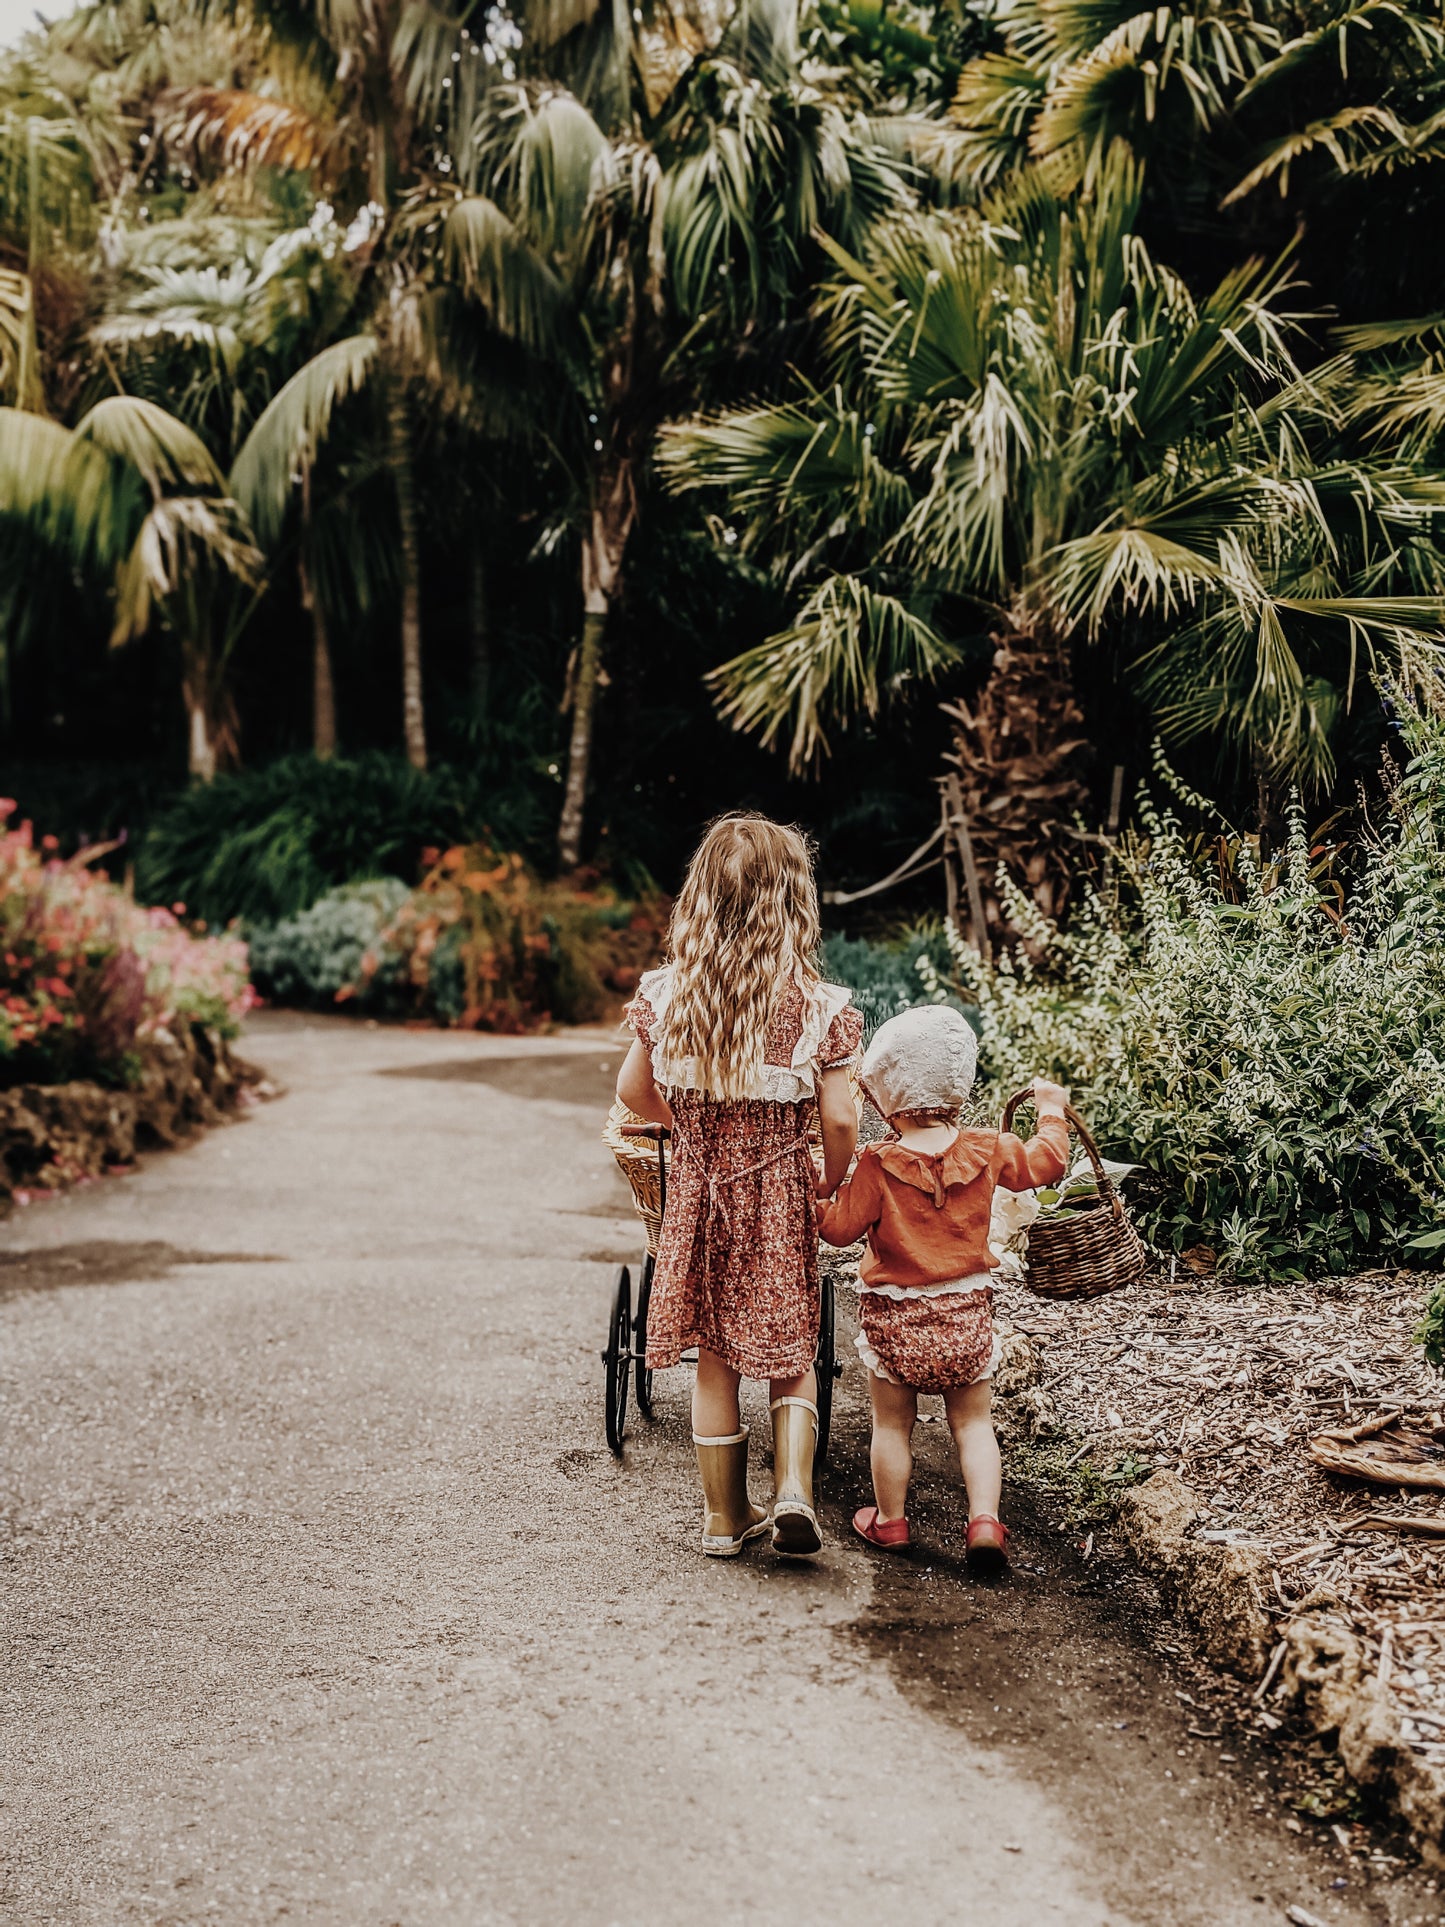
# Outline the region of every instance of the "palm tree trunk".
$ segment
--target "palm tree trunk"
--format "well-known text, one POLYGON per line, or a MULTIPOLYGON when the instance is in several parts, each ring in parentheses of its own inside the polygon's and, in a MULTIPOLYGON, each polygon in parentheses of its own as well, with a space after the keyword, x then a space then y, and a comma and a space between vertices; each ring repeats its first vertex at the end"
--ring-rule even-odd
POLYGON ((188 772, 193 782, 209 784, 217 773, 217 752, 211 731, 205 690, 188 677, 183 684, 183 693, 188 719, 188 772))
POLYGON ((311 526, 311 476, 309 464, 302 472, 302 530, 298 560, 301 600, 311 617, 313 633, 313 752, 319 760, 329 760, 335 753, 338 741, 333 662, 325 613, 316 594, 307 559, 307 548, 311 526))
POLYGON ((491 635, 484 550, 479 543, 472 553, 470 568, 470 588, 469 603, 472 650, 471 674, 473 701, 478 720, 486 716, 489 702, 492 664, 491 635))
POLYGON ((989 933, 995 940, 1019 936, 1002 903, 995 879, 1001 863, 1050 920, 1061 916, 1068 902, 1076 859, 1067 832, 1073 817, 1086 805, 1088 793, 1077 772, 1081 752, 1087 747, 1082 714, 1073 696, 1066 648, 1018 628, 995 636, 994 670, 973 704, 944 705, 954 725, 954 748, 947 760, 959 770, 963 812, 974 848, 989 933))
POLYGON ((572 721, 563 804, 558 833, 559 862, 564 870, 575 868, 580 860, 585 806, 592 752, 595 697, 601 671, 603 642, 609 611, 620 587, 623 556, 637 510, 630 462, 619 459, 601 479, 582 546, 583 629, 572 690, 572 721))
POLYGON ((388 424, 391 462, 399 516, 402 600, 401 623, 404 741, 409 762, 420 771, 428 767, 423 699, 420 602, 420 552, 416 503, 415 478, 409 411, 404 390, 399 382, 392 383, 388 399, 388 424))

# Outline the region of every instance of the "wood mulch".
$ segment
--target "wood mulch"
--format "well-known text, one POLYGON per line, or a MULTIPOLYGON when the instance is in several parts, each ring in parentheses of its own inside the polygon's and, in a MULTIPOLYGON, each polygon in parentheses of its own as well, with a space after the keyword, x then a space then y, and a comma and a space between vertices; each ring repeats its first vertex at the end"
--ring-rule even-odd
POLYGON ((1378 1272, 1308 1284, 1241 1287, 1197 1279, 1180 1269, 1174 1278, 1155 1274, 1126 1292, 1081 1303, 1045 1301, 999 1278, 998 1311, 1039 1343, 1055 1422, 1084 1442, 1074 1457, 1118 1478, 1173 1468, 1208 1508, 1194 1533, 1203 1539, 1256 1547, 1268 1557, 1281 1620, 1311 1599, 1331 1602, 1366 1643, 1406 1722, 1404 1731, 1419 1754, 1445 1761, 1445 1543, 1423 1535, 1432 1525, 1445 1534, 1445 1493, 1397 1489, 1325 1472, 1308 1456, 1310 1438, 1397 1410, 1429 1421, 1445 1406, 1445 1382, 1426 1365, 1411 1339, 1430 1281, 1418 1274, 1378 1272))

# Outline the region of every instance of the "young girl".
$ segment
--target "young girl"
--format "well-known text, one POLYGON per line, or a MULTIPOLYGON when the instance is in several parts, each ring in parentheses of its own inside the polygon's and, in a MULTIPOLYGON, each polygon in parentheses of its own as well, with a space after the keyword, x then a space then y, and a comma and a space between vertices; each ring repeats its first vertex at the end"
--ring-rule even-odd
POLYGON ((849 1167, 858 1123, 846 1072, 861 1042, 862 1020, 846 990, 821 982, 813 959, 821 936, 809 849, 801 833, 752 814, 735 814, 712 823, 693 859, 672 913, 668 964, 644 977, 627 1016, 637 1036, 619 1075, 617 1094, 631 1110, 673 1132, 672 1163, 647 1328, 647 1365, 674 1366, 689 1345, 699 1347, 691 1417, 704 1498, 703 1553, 731 1557, 771 1525, 774 1549, 809 1556, 822 1546, 811 1483, 818 1420, 814 1374, 820 1306, 815 1199, 831 1194, 849 1167), (776 1494, 771 1516, 750 1501, 747 1488, 748 1434, 739 1421, 740 1377, 770 1380, 776 1494), (807 1137, 815 1104, 820 1116, 825 1170, 817 1177, 807 1137))
POLYGON ((1038 1078, 1033 1085, 1039 1133, 1025 1144, 1010 1132, 958 1128, 958 1116, 975 1078, 976 1042, 973 1030, 957 1011, 932 1005, 907 1011, 880 1026, 863 1060, 862 1087, 897 1135, 864 1148, 853 1175, 820 1214, 821 1236, 836 1246, 867 1236, 867 1253, 860 1267, 858 1349, 869 1369, 873 1419, 871 1466, 876 1504, 856 1513, 853 1527, 873 1545, 896 1550, 911 1540, 905 1507, 912 1469, 911 1439, 919 1392, 942 1393, 970 1504, 966 1554, 975 1568, 998 1569, 1007 1563, 1007 1530, 997 1518, 1002 1468, 990 1416, 990 1383, 997 1361, 991 1314, 989 1227, 994 1188, 1021 1191, 1060 1180, 1069 1165, 1064 1089, 1038 1078))

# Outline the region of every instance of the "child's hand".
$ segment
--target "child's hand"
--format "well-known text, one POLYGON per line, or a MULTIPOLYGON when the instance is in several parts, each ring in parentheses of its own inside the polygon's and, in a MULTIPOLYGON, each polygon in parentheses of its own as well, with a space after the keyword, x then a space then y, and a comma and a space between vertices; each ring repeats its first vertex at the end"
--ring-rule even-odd
POLYGON ((1036 1110, 1039 1116, 1050 1115, 1063 1116, 1069 1097, 1068 1088, 1041 1077, 1035 1077, 1031 1089, 1036 1110))

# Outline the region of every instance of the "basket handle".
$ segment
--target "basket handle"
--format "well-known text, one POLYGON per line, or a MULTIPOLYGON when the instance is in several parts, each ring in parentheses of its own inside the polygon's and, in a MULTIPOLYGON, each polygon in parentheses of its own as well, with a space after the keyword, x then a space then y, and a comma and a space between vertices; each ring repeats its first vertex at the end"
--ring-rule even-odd
MULTIPOLYGON (((1105 1169, 1095 1141, 1077 1111, 1066 1101, 1064 1107, 1065 1118, 1076 1134, 1093 1168, 1100 1198, 1108 1203, 1116 1221, 1122 1217, 1122 1203, 1105 1169)), ((1033 1102, 1032 1089, 1026 1089, 1010 1096, 1004 1108, 1001 1129, 1007 1131, 1011 1128, 1015 1114, 1022 1105, 1033 1102)))

